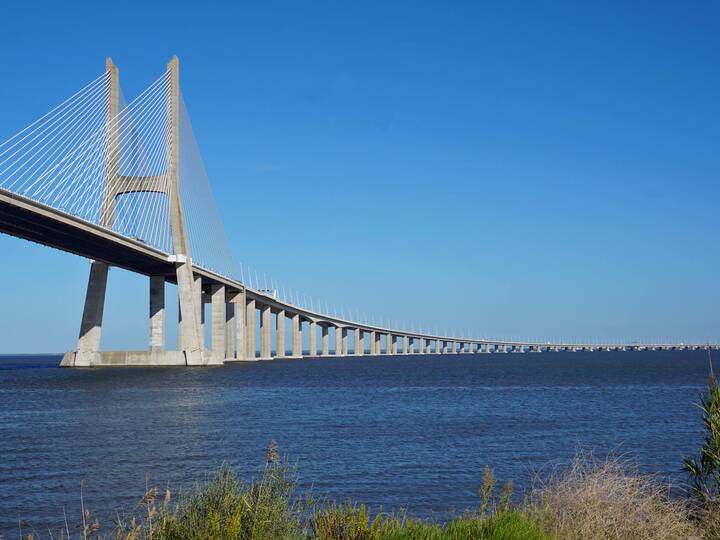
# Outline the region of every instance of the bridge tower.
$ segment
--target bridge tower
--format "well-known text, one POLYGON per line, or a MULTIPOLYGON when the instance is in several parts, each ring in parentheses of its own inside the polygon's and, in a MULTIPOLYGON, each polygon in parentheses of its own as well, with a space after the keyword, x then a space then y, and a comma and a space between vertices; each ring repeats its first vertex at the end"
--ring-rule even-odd
POLYGON ((190 249, 183 212, 180 191, 180 108, 179 59, 175 55, 167 65, 169 84, 167 104, 167 116, 169 125, 168 148, 168 157, 167 162, 169 178, 168 186, 169 210, 174 258, 180 305, 179 348, 184 353, 186 365, 205 365, 201 343, 205 342, 199 317, 202 308, 202 294, 193 294, 196 290, 193 277, 190 249))
POLYGON ((202 284, 199 276, 194 277, 180 188, 180 109, 179 60, 174 56, 167 65, 166 115, 167 119, 166 154, 166 172, 158 176, 122 176, 118 166, 120 140, 118 120, 120 91, 119 86, 119 71, 110 58, 106 59, 105 144, 105 173, 100 226, 113 228, 117 198, 127 193, 161 193, 167 196, 172 244, 172 254, 168 261, 174 265, 174 277, 177 284, 179 299, 179 351, 165 351, 165 275, 149 275, 149 351, 100 352, 100 342, 109 264, 100 260, 92 260, 76 352, 66 353, 61 363, 63 367, 87 367, 107 365, 203 365, 222 363, 223 358, 204 352, 204 334, 202 322, 202 284))

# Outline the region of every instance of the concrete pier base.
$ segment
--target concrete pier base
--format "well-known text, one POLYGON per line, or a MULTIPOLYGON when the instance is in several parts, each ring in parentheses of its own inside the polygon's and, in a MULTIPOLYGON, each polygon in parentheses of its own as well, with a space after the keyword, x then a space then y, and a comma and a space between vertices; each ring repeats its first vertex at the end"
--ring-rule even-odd
POLYGON ((187 363, 185 354, 181 351, 102 351, 104 352, 84 353, 80 359, 81 363, 77 362, 79 354, 75 352, 65 353, 59 367, 90 367, 94 368, 111 367, 183 367, 195 365, 187 363))

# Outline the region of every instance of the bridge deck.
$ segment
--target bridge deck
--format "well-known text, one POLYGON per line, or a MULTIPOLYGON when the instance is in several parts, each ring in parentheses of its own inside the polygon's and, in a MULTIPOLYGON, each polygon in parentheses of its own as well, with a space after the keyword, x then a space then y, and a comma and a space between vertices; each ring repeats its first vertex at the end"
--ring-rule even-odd
MULTIPOLYGON (((169 282, 176 283, 175 266, 167 254, 143 243, 59 210, 0 188, 0 232, 92 259, 148 276, 161 275, 169 282)), ((295 312, 305 320, 337 328, 355 328, 368 332, 435 341, 465 343, 479 346, 487 344, 496 347, 526 347, 541 350, 565 349, 596 350, 626 348, 634 350, 648 348, 690 348, 705 347, 709 344, 641 344, 637 343, 619 344, 594 344, 548 343, 463 338, 388 328, 366 324, 312 311, 289 303, 252 289, 233 279, 196 266, 193 271, 202 277, 204 285, 220 284, 225 286, 229 293, 245 290, 250 298, 275 310, 284 310, 288 316, 295 312)))

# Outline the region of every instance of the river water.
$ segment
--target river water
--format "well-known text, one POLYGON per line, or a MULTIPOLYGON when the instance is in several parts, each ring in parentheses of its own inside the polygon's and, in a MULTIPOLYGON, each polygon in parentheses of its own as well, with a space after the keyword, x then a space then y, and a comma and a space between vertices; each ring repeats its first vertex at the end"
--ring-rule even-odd
POLYGON ((318 498, 349 499, 390 510, 406 506, 414 516, 441 518, 475 504, 484 465, 492 466, 499 481, 512 480, 519 490, 528 486, 535 472, 570 459, 580 444, 600 454, 620 453, 640 467, 677 483, 684 481, 680 459, 696 453, 702 437, 697 399, 707 380, 707 352, 647 352, 542 353, 312 359, 248 363, 213 369, 58 369, 58 356, 0 356, 0 532, 15 538, 20 517, 40 528, 60 529, 65 511, 71 523, 80 520, 80 485, 83 481, 84 503, 99 520, 109 525, 116 511, 132 508, 149 484, 185 490, 225 462, 247 479, 262 464, 265 449, 272 438, 299 468, 301 484, 318 498))

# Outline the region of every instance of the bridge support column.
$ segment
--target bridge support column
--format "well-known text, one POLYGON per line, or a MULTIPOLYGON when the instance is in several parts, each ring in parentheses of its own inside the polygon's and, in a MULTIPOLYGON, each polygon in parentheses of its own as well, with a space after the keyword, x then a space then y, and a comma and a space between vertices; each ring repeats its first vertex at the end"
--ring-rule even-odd
POLYGON ((355 329, 355 335, 354 354, 359 356, 364 354, 364 333, 362 329, 355 329))
POLYGON ((334 334, 335 336, 334 343, 335 355, 340 356, 342 355, 342 332, 340 327, 335 326, 335 330, 334 334))
POLYGON ((268 305, 261 305, 261 318, 260 322, 261 326, 261 351, 260 356, 264 359, 269 359, 271 356, 271 307, 268 305))
POLYGON ((398 336, 392 334, 391 339, 391 350, 390 354, 394 354, 393 355, 398 353, 398 336))
MULTIPOLYGON (((209 360, 218 361, 214 358, 204 359, 201 344, 204 340, 204 336, 201 336, 201 326, 197 314, 202 307, 201 298, 196 298, 194 293, 196 288, 193 277, 191 263, 188 261, 176 264, 176 273, 180 306, 179 313, 180 322, 179 335, 180 350, 184 353, 187 365, 205 366, 209 360)), ((225 318, 223 308, 221 319, 225 318)))
POLYGON ((377 335, 375 331, 371 331, 369 334, 370 343, 369 347, 369 351, 370 355, 376 355, 376 335, 377 335))
MULTIPOLYGON (((200 331, 199 339, 200 341, 199 345, 203 351, 205 348, 205 314, 204 303, 205 305, 202 286, 202 278, 199 276, 194 276, 193 283, 193 293, 197 302, 197 306, 196 320, 199 321, 200 331)), ((181 322, 181 316, 179 320, 181 322)))
POLYGON ((424 354, 425 352, 425 339, 421 337, 419 338, 418 339, 418 353, 420 354, 424 354))
POLYGON ((235 305, 226 298, 225 305, 226 312, 225 317, 225 359, 230 359, 234 357, 235 351, 235 342, 234 338, 235 322, 235 305))
POLYGON ((349 351, 348 330, 348 329, 344 327, 342 328, 341 329, 341 345, 342 355, 344 356, 348 355, 349 351))
POLYGON ((441 354, 442 353, 441 340, 437 339, 435 341, 435 348, 434 352, 437 354, 441 354))
POLYGON ((294 357, 298 357, 302 356, 302 333, 300 315, 296 313, 293 314, 291 319, 292 327, 292 354, 294 357))
POLYGON ((409 338, 406 336, 402 336, 402 354, 408 354, 409 338))
POLYGON ((236 294, 232 300, 235 307, 235 322, 236 348, 235 359, 240 360, 245 359, 247 352, 247 344, 245 318, 246 313, 246 293, 243 291, 236 294))
POLYGON ((326 325, 322 325, 321 327, 322 339, 321 337, 322 345, 321 343, 322 353, 321 351, 322 356, 329 356, 329 327, 326 325))
POLYGON ((285 357, 286 355, 285 337, 286 319, 285 310, 279 310, 276 315, 276 357, 281 358, 285 357))
POLYGON ((210 290, 211 298, 211 345, 212 355, 215 361, 223 362, 225 353, 225 321, 226 317, 225 298, 225 287, 222 285, 212 285, 210 290))
POLYGON ((151 351, 161 351, 165 350, 165 278, 162 276, 151 276, 149 280, 149 345, 151 351))
POLYGON ((256 326, 256 300, 247 298, 246 303, 246 359, 252 360, 256 359, 257 349, 256 326))
POLYGON ((309 339, 309 345, 310 347, 309 352, 309 356, 317 356, 317 328, 318 326, 316 321, 310 321, 309 326, 309 330, 310 334, 309 339))
POLYGON ((67 360, 64 358, 61 365, 78 366, 92 366, 99 355, 102 324, 108 272, 108 265, 99 261, 92 261, 91 264, 78 342, 77 351, 73 358, 67 360))

